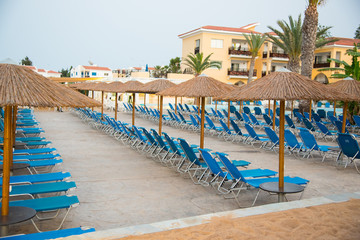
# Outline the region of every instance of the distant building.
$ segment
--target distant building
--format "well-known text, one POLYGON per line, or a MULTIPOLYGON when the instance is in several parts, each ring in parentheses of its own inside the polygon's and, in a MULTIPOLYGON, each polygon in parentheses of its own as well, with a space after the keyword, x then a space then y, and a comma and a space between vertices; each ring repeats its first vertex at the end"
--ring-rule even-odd
POLYGON ((61 77, 61 73, 51 70, 40 69, 35 67, 36 66, 24 66, 45 77, 61 77))
POLYGON ((78 65, 78 66, 72 69, 71 70, 71 77, 74 78, 100 77, 107 78, 110 80, 113 78, 112 71, 110 68, 106 67, 92 66, 88 66, 78 65))

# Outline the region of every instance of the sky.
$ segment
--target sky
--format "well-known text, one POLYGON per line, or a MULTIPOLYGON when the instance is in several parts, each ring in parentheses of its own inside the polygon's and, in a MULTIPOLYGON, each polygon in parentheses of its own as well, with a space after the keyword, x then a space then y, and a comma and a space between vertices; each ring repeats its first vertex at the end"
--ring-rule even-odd
MULTIPOLYGON (((178 38, 179 34, 207 25, 231 27, 240 27, 257 21, 261 24, 254 30, 262 32, 269 32, 268 26, 277 27, 276 20, 287 20, 289 15, 294 17, 304 13, 306 6, 306 0, 234 0, 183 0, 177 1, 167 0, 31 0, 0 0, 0 60, 10 58, 19 63, 27 55, 36 67, 57 71, 63 68, 80 65, 89 65, 89 61, 100 66, 105 66, 113 69, 143 66, 168 65, 170 58, 181 57, 182 40, 178 38)), ((360 24, 360 0, 327 0, 324 6, 319 7, 319 21, 321 25, 332 26, 331 35, 338 37, 353 38, 356 29, 360 24)))

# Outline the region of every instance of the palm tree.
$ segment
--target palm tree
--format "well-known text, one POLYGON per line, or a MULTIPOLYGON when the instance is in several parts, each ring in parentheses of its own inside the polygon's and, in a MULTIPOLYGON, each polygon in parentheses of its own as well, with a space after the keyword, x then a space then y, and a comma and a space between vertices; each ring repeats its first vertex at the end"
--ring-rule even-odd
POLYGON ((200 75, 203 71, 209 68, 214 68, 221 69, 221 62, 217 61, 211 61, 210 58, 212 54, 212 53, 208 55, 208 56, 204 58, 203 53, 198 53, 196 54, 190 53, 185 60, 183 60, 185 65, 191 68, 195 75, 196 76, 200 75))
POLYGON ((181 69, 180 65, 181 63, 181 59, 178 57, 170 59, 169 67, 169 71, 172 73, 181 73, 181 69))
POLYGON ((247 83, 250 83, 252 81, 254 69, 255 62, 255 58, 258 56, 259 52, 260 49, 267 37, 266 36, 266 35, 255 34, 251 33, 252 34, 248 35, 243 34, 249 46, 249 51, 251 54, 251 59, 249 72, 248 81, 247 83))
POLYGON ((267 34, 268 38, 270 38, 273 43, 284 50, 289 56, 288 68, 291 71, 299 73, 300 67, 301 45, 301 15, 299 15, 297 20, 293 20, 292 16, 289 16, 289 24, 284 20, 278 20, 277 23, 281 30, 280 31, 270 26, 267 27, 272 30, 277 36, 272 36, 274 35, 267 34))
POLYGON ((301 59, 301 74, 310 78, 311 79, 314 57, 315 59, 315 53, 314 53, 316 46, 315 46, 317 34, 318 19, 318 15, 317 6, 322 5, 326 0, 307 0, 308 4, 305 14, 304 20, 302 28, 302 37, 301 52, 302 50, 301 59))
MULTIPOLYGON (((284 50, 289 56, 288 68, 291 71, 299 73, 300 71, 300 58, 302 54, 301 45, 302 47, 302 26, 301 15, 299 15, 297 20, 295 20, 289 15, 289 24, 283 20, 276 21, 281 30, 281 31, 274 28, 270 26, 267 27, 272 30, 277 36, 267 34, 268 38, 270 38, 273 43, 284 50)), ((325 38, 329 32, 332 27, 321 27, 317 32, 316 36, 316 40, 315 47, 319 48, 329 43, 339 40, 335 38, 325 38)))

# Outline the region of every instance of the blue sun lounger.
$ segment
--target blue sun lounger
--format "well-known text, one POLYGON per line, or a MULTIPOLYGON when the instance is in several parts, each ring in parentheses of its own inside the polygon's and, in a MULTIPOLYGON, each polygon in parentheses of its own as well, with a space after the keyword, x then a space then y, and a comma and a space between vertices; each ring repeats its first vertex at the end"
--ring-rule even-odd
POLYGON ((87 228, 79 227, 77 228, 63 229, 54 231, 50 231, 37 233, 28 234, 20 235, 9 236, 1 238, 3 240, 44 240, 61 238, 78 235, 79 235, 96 231, 95 230, 94 228, 87 228))
MULTIPOLYGON (((39 160, 52 159, 60 157, 60 155, 59 154, 53 155, 55 154, 45 154, 27 155, 15 155, 14 153, 13 158, 13 160, 39 160)), ((1 154, 0 156, 0 161, 4 160, 3 159, 3 157, 1 154)))
MULTIPOLYGON (((26 175, 10 176, 10 184, 31 184, 45 182, 60 181, 64 181, 70 178, 71 176, 69 172, 56 172, 54 173, 47 173, 32 175, 26 175)), ((0 176, 0 186, 2 186, 3 179, 0 176)))
MULTIPOLYGON (((76 188, 76 186, 75 182, 69 181, 63 181, 59 182, 55 182, 41 183, 28 185, 12 185, 11 187, 10 196, 14 196, 23 195, 32 196, 38 194, 51 193, 66 192, 72 189, 76 188)), ((0 197, 2 197, 2 191, 0 191, 0 197)), ((2 187, 0 187, 0 190, 2 190, 2 187)))
MULTIPOLYGON (((67 210, 60 224, 56 230, 60 229, 62 226, 71 208, 79 205, 79 201, 77 196, 71 196, 63 195, 61 196, 49 197, 32 199, 24 200, 10 201, 8 206, 19 206, 28 207, 34 209, 37 213, 36 217, 40 220, 46 220, 55 218, 58 214, 60 210, 65 209, 67 210), (38 213, 44 212, 48 212, 53 211, 57 212, 52 216, 48 217, 40 217, 38 213)), ((38 232, 40 232, 40 230, 32 218, 31 221, 38 232)))

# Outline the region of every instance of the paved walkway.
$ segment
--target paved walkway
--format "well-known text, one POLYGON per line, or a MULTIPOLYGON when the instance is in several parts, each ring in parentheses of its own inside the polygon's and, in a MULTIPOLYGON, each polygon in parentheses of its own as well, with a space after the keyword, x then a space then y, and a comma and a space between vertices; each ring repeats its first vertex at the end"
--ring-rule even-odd
MULTIPOLYGON (((44 137, 53 142, 53 147, 57 148, 64 161, 61 167, 62 171, 69 171, 78 187, 74 192, 79 198, 81 205, 71 211, 63 228, 83 226, 94 227, 98 230, 116 228, 213 213, 238 209, 238 206, 234 200, 225 200, 209 187, 204 187, 193 184, 190 179, 185 179, 173 171, 136 152, 107 135, 91 128, 79 119, 75 114, 68 112, 36 112, 36 117, 45 131, 44 137)), ((304 199, 348 192, 360 192, 360 185, 355 183, 360 181, 360 176, 352 166, 345 169, 337 168, 331 159, 321 164, 321 159, 297 159, 291 156, 286 156, 286 175, 305 177, 311 181, 303 197, 304 199)), ((277 154, 263 151, 246 145, 229 143, 214 137, 205 137, 205 146, 214 150, 229 153, 232 159, 244 159, 252 162, 252 168, 262 167, 277 170, 278 160, 277 154)), ((164 126, 163 130, 173 137, 182 137, 195 144, 199 142, 199 134, 164 126)), ((257 205, 272 203, 276 202, 276 197, 261 192, 257 205)), ((148 128, 158 128, 156 123, 136 117, 136 125, 148 128)), ((30 223, 25 223, 18 227, 11 228, 13 232, 20 232, 29 233, 34 231, 30 223)), ((244 205, 249 205, 255 196, 256 191, 244 193, 240 198, 244 205)), ((126 113, 119 113, 119 119, 126 122, 131 122, 131 115, 126 113)), ((42 223, 45 229, 51 229, 51 221, 42 223)), ((289 196, 293 201, 297 196, 289 196)))

